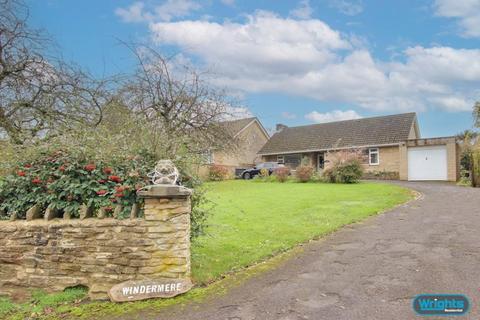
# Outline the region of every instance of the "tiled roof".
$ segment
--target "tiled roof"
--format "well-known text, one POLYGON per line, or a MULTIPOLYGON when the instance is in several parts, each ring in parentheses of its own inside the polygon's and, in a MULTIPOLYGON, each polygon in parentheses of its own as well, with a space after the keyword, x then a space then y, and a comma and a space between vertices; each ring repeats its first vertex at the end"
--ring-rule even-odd
POLYGON ((254 120, 256 119, 255 117, 251 117, 249 118, 245 118, 236 120, 226 121, 225 121, 221 123, 233 137, 237 134, 244 128, 254 120))
POLYGON ((401 114, 368 118, 294 127, 288 127, 279 132, 275 133, 265 145, 258 153, 261 154, 271 154, 302 151, 313 150, 324 150, 334 148, 343 148, 392 144, 399 143, 408 139, 412 125, 416 120, 416 113, 401 114))

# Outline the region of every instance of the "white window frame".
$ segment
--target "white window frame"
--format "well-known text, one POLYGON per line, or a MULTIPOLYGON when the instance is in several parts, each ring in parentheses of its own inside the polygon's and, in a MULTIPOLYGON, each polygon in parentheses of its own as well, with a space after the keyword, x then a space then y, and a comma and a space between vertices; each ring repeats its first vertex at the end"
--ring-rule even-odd
POLYGON ((369 165, 379 165, 380 163, 380 157, 379 148, 369 148, 369 165), (372 154, 376 154, 377 156, 377 161, 376 163, 372 162, 371 156, 372 154))
POLYGON ((284 164, 284 156, 282 155, 277 155, 277 163, 280 164, 284 164))
POLYGON ((208 150, 204 152, 203 151, 202 156, 205 162, 206 163, 204 164, 211 165, 215 163, 214 154, 212 150, 208 150))

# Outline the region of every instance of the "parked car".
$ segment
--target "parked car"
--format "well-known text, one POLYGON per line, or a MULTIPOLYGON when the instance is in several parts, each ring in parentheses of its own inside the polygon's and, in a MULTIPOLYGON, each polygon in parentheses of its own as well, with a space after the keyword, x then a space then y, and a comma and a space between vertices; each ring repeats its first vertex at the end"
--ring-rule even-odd
POLYGON ((242 172, 241 177, 246 180, 250 179, 260 174, 261 169, 268 169, 269 175, 271 175, 274 171, 280 167, 284 166, 283 165, 276 162, 263 162, 265 163, 260 163, 258 164, 254 167, 250 169, 247 169, 242 172))

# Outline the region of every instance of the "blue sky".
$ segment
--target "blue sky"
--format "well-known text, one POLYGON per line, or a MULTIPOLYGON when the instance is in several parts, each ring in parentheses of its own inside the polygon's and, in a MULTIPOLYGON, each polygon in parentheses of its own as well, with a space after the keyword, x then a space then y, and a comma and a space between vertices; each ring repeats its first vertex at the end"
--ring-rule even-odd
POLYGON ((104 1, 29 0, 31 23, 46 30, 55 40, 62 55, 98 76, 130 72, 135 64, 132 57, 120 41, 132 41, 146 43, 166 53, 177 53, 177 59, 213 73, 212 83, 225 88, 241 102, 240 114, 259 116, 266 127, 271 128, 279 121, 290 126, 412 111, 418 112, 423 137, 452 135, 471 127, 471 108, 475 100, 480 100, 480 0, 424 0, 412 1, 324 0, 266 1, 214 0, 104 1))

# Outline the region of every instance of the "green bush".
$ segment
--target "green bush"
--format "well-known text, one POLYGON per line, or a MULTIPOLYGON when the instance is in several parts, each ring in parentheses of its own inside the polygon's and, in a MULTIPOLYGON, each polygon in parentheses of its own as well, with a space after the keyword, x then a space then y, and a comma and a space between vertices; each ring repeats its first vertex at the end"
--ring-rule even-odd
POLYGON ((296 168, 296 178, 297 178, 299 182, 307 182, 311 180, 314 172, 314 168, 312 166, 308 165, 302 165, 296 168))
POLYGON ((322 173, 322 177, 324 182, 333 183, 337 182, 336 181, 336 174, 333 167, 329 167, 329 168, 324 169, 322 173))
POLYGON ((323 171, 323 176, 325 181, 333 183, 354 183, 358 182, 363 175, 363 169, 361 165, 362 155, 362 150, 358 149, 354 149, 350 150, 341 150, 329 153, 328 156, 331 161, 331 165, 323 171))
POLYGON ((346 162, 337 164, 333 169, 336 182, 341 183, 355 183, 359 181, 363 174, 363 170, 359 161, 355 160, 351 160, 346 162))
MULTIPOLYGON (((140 202, 135 191, 151 183, 147 175, 154 168, 156 161, 155 157, 148 153, 144 152, 136 156, 122 156, 114 157, 109 161, 98 159, 92 161, 86 154, 72 150, 67 151, 59 150, 52 152, 42 152, 31 159, 18 163, 15 170, 0 180, 0 219, 8 219, 13 212, 17 212, 17 217, 21 219, 25 218, 27 210, 37 204, 44 210, 49 206, 62 212, 69 212, 72 218, 79 217, 79 209, 82 204, 86 204, 96 210, 102 207, 106 208, 107 217, 113 216, 114 206, 121 205, 123 209, 117 218, 121 219, 129 217, 132 205, 140 202)), ((192 239, 202 234, 206 226, 208 211, 200 205, 206 201, 200 187, 201 181, 188 173, 184 164, 178 163, 182 184, 189 188, 195 189, 191 199, 192 206, 191 221, 191 235, 192 239)))
POLYGON ((478 187, 480 187, 480 150, 475 150, 472 155, 473 177, 472 176, 475 185, 473 186, 478 187))

